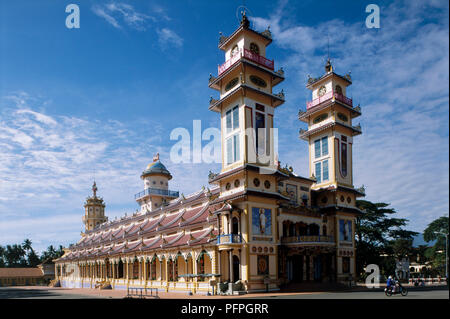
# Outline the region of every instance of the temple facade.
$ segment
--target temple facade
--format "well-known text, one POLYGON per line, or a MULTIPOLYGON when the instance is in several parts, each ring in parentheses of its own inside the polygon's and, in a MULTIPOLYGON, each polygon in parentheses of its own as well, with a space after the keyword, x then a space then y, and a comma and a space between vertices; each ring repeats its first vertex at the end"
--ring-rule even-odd
POLYGON ((357 189, 353 186, 352 148, 354 136, 361 134, 361 127, 352 125, 353 119, 361 115, 359 106, 353 107, 353 101, 346 96, 346 89, 351 83, 350 75, 337 75, 329 59, 325 66, 325 72, 321 77, 308 79, 307 86, 312 92, 312 99, 298 115, 300 121, 307 123, 309 129, 300 131, 300 138, 309 143, 309 177, 298 176, 288 167, 281 167, 273 142, 276 137, 274 122, 276 109, 284 104, 285 98, 283 91, 275 94, 274 88, 285 79, 283 69, 275 70, 273 60, 266 58, 266 48, 272 41, 270 30, 259 32, 251 29, 249 21, 244 13, 239 27, 229 36, 221 35, 218 48, 225 53, 225 62, 219 66, 217 76, 210 76, 209 87, 219 92, 218 99, 211 98, 209 109, 219 115, 221 123, 222 169, 217 173, 209 173, 209 187, 187 196, 168 188, 172 176, 157 154, 141 175, 145 189, 134 197, 140 208, 134 215, 109 222, 105 214, 105 202, 96 196, 97 186, 93 185, 93 195, 86 200, 84 218, 85 230, 80 241, 67 249, 65 255, 56 261, 56 278, 63 287, 110 287, 114 289, 125 289, 129 287, 150 287, 165 291, 199 293, 203 294, 222 291, 223 283, 238 283, 239 289, 249 292, 278 290, 285 285, 312 281, 348 283, 355 281, 355 219, 361 212, 356 206, 356 199, 364 194, 363 188, 357 189))

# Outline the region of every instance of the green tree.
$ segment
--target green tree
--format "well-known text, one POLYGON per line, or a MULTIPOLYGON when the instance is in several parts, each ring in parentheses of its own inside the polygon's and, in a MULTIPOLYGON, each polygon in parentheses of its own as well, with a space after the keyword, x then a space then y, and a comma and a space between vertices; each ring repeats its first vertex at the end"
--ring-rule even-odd
POLYGON ((13 244, 15 245, 7 245, 4 253, 4 257, 6 264, 7 267, 25 267, 27 264, 25 257, 26 253, 22 246, 17 244, 13 244))
POLYGON ((25 239, 23 243, 22 244, 22 248, 26 251, 26 255, 27 267, 36 267, 39 263, 40 265, 40 259, 39 257, 32 247, 32 241, 29 239, 25 239))
POLYGON ((357 217, 355 233, 356 233, 356 270, 358 274, 363 275, 365 267, 369 264, 376 264, 380 266, 382 274, 392 274, 395 269, 395 258, 394 251, 397 253, 403 252, 405 242, 395 242, 400 239, 405 240, 412 240, 413 236, 417 235, 417 232, 409 231, 404 229, 408 221, 407 219, 390 217, 396 213, 395 209, 388 207, 391 204, 383 203, 374 203, 364 200, 357 200, 356 206, 365 213, 357 217))
POLYGON ((6 249, 2 246, 0 246, 0 268, 5 267, 6 265, 4 256, 5 250, 6 249))
POLYGON ((50 262, 60 257, 64 254, 63 246, 61 244, 58 249, 54 249, 56 248, 52 245, 50 245, 47 249, 47 250, 42 253, 41 258, 41 262, 50 262))
POLYGON ((445 268, 446 262, 445 258, 446 254, 446 233, 448 236, 449 230, 449 216, 443 216, 430 223, 424 231, 423 236, 425 241, 429 242, 436 241, 432 247, 428 248, 425 254, 431 261, 433 266, 441 275, 445 275, 445 268))

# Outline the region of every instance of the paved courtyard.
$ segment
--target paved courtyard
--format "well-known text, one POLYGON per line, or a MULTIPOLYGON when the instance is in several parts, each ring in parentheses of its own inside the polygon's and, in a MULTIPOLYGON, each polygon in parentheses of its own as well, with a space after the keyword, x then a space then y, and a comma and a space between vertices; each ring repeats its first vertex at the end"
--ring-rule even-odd
MULTIPOLYGON (((185 293, 166 293, 162 292, 158 293, 159 298, 166 299, 232 299, 237 298, 254 299, 252 298, 263 299, 267 298, 274 299, 391 299, 395 300, 402 299, 449 299, 449 289, 445 286, 435 286, 422 288, 409 287, 409 292, 407 296, 396 295, 389 297, 385 296, 382 289, 369 290, 360 287, 352 290, 328 292, 324 291, 283 292, 269 293, 255 293, 238 296, 206 296, 196 295, 190 296, 185 293)), ((21 287, 0 287, 0 299, 91 299, 95 298, 108 299, 112 298, 119 299, 126 297, 126 290, 108 290, 68 288, 56 288, 41 286, 23 286, 21 287)))

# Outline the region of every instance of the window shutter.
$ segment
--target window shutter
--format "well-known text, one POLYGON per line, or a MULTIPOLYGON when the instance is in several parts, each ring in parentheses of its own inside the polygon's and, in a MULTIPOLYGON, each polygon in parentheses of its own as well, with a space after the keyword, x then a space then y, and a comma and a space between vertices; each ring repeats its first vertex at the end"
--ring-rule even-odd
POLYGON ((239 161, 240 159, 240 147, 239 138, 239 134, 237 134, 233 136, 234 140, 234 161, 239 161))
POLYGON ((321 153, 320 146, 320 140, 316 140, 314 143, 315 153, 315 158, 316 158, 320 157, 321 153))
POLYGON ((231 114, 231 110, 226 112, 226 130, 228 134, 231 131, 232 127, 232 121, 231 114))
POLYGON ((317 183, 321 183, 321 164, 320 162, 315 164, 315 171, 317 182, 317 183))
POLYGON ((329 179, 328 164, 328 160, 325 160, 323 163, 323 180, 325 181, 329 179))
POLYGON ((238 107, 234 107, 233 110, 233 130, 239 127, 239 109, 238 107))
POLYGON ((322 137, 322 156, 328 155, 328 137, 324 137, 323 139, 322 137))
POLYGON ((227 164, 231 164, 232 162, 232 154, 233 156, 232 149, 232 138, 228 138, 226 142, 227 148, 227 164))

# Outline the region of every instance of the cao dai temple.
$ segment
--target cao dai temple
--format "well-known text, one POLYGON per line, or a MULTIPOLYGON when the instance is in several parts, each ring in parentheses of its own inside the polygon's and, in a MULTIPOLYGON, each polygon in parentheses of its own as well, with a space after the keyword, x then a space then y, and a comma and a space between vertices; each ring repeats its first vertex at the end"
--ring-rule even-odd
POLYGON ((274 61, 266 58, 266 47, 272 42, 271 31, 258 32, 250 28, 249 20, 244 13, 239 27, 228 37, 221 35, 218 47, 225 53, 225 63, 219 66, 217 76, 210 76, 209 87, 220 92, 219 100, 211 98, 209 109, 221 116, 222 169, 218 174, 209 173, 210 186, 188 196, 184 196, 168 188, 172 175, 157 155, 142 173, 143 191, 134 196, 141 209, 132 216, 125 216, 118 220, 108 222, 103 199, 97 196, 97 189, 94 183, 92 196, 86 199, 83 220, 86 228, 80 241, 67 249, 65 255, 56 261, 56 278, 63 287, 110 287, 115 290, 130 287, 151 287, 164 291, 203 294, 220 291, 221 283, 240 282, 240 289, 250 292, 276 290, 287 283, 308 281, 346 283, 355 279, 355 248, 354 233, 356 216, 361 213, 355 206, 356 198, 364 195, 364 190, 353 187, 352 153, 353 138, 361 133, 361 127, 352 125, 353 119, 361 115, 360 106, 354 107, 352 100, 346 97, 346 89, 352 82, 349 74, 343 76, 335 73, 329 59, 325 66, 325 73, 317 78, 309 78, 306 86, 312 93, 312 99, 298 115, 300 121, 307 123, 309 129, 300 131, 300 138, 309 144, 309 178, 296 175, 289 169, 280 167, 272 146, 275 111, 284 103, 284 92, 274 93, 273 89, 285 79, 283 70, 274 71, 274 61))

